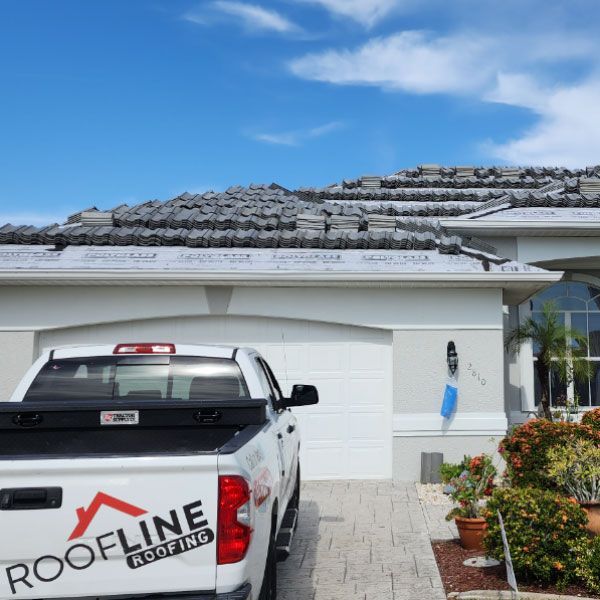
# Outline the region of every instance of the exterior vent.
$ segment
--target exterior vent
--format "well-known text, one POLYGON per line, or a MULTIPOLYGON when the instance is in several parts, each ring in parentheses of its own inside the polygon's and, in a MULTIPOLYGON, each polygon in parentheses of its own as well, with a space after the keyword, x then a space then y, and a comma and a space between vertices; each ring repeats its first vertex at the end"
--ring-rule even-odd
POLYGON ((114 226, 113 213, 111 212, 89 211, 84 212, 80 213, 80 221, 79 221, 82 226, 114 226))
POLYGON ((579 192, 583 194, 596 194, 600 193, 600 178, 579 178, 579 192))
POLYGON ((381 177, 377 176, 362 176, 361 179, 361 186, 365 188, 381 188, 381 177))

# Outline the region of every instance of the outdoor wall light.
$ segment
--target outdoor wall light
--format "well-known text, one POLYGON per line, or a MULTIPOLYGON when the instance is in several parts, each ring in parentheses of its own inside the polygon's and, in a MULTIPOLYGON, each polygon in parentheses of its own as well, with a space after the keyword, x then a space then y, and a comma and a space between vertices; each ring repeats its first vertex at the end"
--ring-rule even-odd
POLYGON ((456 351, 455 343, 453 341, 449 341, 447 347, 447 361, 448 367, 452 375, 454 375, 458 367, 458 355, 456 351))

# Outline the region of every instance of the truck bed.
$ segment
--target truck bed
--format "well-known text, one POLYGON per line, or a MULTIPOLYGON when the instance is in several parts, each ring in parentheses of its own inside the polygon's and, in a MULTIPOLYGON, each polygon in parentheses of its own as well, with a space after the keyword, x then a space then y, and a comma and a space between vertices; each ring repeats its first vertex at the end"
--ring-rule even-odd
POLYGON ((17 403, 0 403, 0 459, 13 459, 84 457, 144 456, 162 454, 178 455, 233 452, 253 437, 266 424, 266 400, 175 402, 138 400, 134 401, 89 402, 66 401, 61 403, 40 401, 17 403))

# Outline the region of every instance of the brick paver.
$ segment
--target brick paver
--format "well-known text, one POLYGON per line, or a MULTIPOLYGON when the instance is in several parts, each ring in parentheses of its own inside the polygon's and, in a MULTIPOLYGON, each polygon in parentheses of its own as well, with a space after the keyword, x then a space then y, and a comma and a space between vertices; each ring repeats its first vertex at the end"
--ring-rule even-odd
POLYGON ((448 507, 424 506, 420 504, 414 484, 385 481, 332 481, 303 484, 300 521, 289 560, 279 565, 278 576, 279 600, 444 600, 445 595, 430 543, 430 535, 435 539, 453 538, 454 532, 443 519, 448 507))

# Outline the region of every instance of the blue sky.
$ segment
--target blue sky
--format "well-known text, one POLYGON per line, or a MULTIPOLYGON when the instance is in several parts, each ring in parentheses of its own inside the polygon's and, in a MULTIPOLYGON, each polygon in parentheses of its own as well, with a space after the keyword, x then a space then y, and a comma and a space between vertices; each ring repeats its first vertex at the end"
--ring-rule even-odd
POLYGON ((184 191, 222 190, 231 185, 275 181, 287 187, 322 185, 364 174, 385 174, 424 162, 450 164, 560 164, 573 167, 600 162, 600 31, 596 0, 263 0, 241 1, 126 0, 0 0, 0 222, 51 223, 78 209, 169 198, 184 191))

